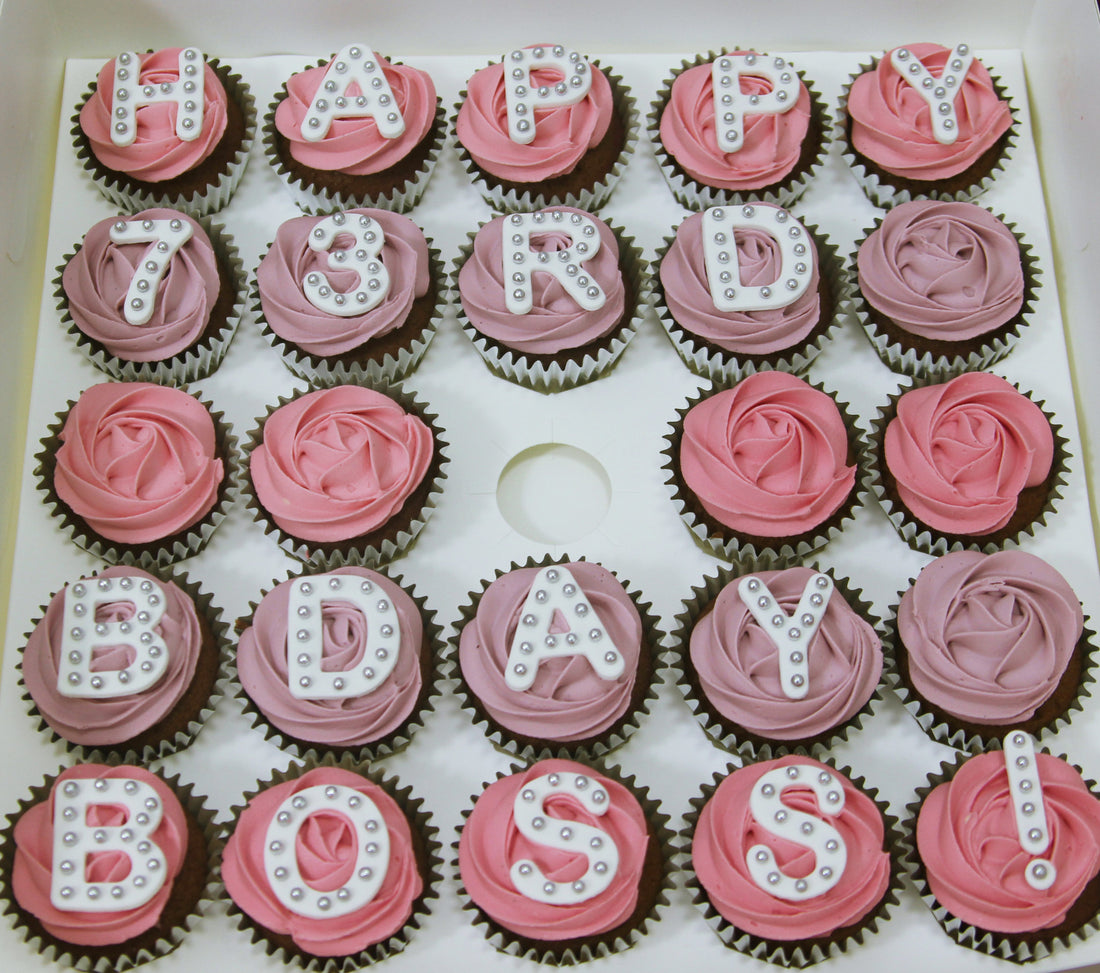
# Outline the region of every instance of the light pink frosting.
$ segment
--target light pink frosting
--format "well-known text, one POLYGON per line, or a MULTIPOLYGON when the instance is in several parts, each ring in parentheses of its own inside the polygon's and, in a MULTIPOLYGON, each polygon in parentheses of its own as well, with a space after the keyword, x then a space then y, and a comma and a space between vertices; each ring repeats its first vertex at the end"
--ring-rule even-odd
MULTIPOLYGON (((625 289, 619 265, 619 247, 615 235, 601 219, 571 207, 554 206, 542 212, 582 213, 595 221, 601 243, 599 251, 582 264, 583 272, 601 287, 606 297, 603 307, 593 311, 585 311, 554 276, 536 270, 532 274, 532 308, 527 314, 512 314, 506 307, 505 288, 511 289, 511 267, 505 267, 502 232, 508 217, 500 216, 483 225, 476 234, 472 252, 459 271, 459 294, 464 314, 479 332, 518 352, 541 355, 553 354, 585 345, 609 333, 619 325, 625 310, 625 289)), ((569 246, 571 238, 548 223, 545 231, 530 233, 532 251, 553 253, 569 246)))
POLYGON ((148 383, 109 382, 87 388, 69 412, 59 437, 62 443, 56 454, 54 486, 59 498, 103 538, 129 544, 142 544, 168 537, 198 522, 215 504, 219 486, 225 475, 223 460, 217 456, 213 418, 202 403, 184 391, 148 383))
POLYGON ((1026 881, 1024 871, 1033 858, 1020 847, 1003 753, 992 752, 970 757, 950 781, 937 786, 923 802, 916 825, 916 843, 933 895, 951 914, 981 929, 1008 934, 1035 931, 1059 925, 1086 885, 1100 870, 1100 804, 1074 768, 1057 758, 1040 752, 1035 758, 1043 794, 1042 798, 1051 844, 1042 857, 1052 861, 1058 875, 1053 885, 1045 891, 1034 890, 1026 881))
MULTIPOLYGON (((380 68, 392 92, 395 106, 404 118, 405 131, 393 140, 382 136, 373 117, 333 119, 327 135, 319 141, 311 142, 302 137, 301 126, 325 76, 328 64, 304 70, 291 76, 286 83, 287 97, 279 102, 275 115, 277 131, 288 141, 290 154, 297 162, 316 170, 336 171, 353 176, 371 175, 389 169, 407 156, 428 133, 436 113, 436 90, 432 79, 426 72, 401 64, 393 64, 375 52, 371 54, 380 68)), ((348 97, 355 97, 363 93, 356 81, 349 84, 348 97)))
POLYGON ((955 534, 976 535, 993 532, 1007 525, 1015 511, 1021 490, 1043 483, 1050 471, 1053 458, 1053 435, 1050 424, 1038 406, 1003 379, 985 372, 966 373, 944 383, 906 391, 897 402, 897 416, 886 426, 885 458, 902 502, 921 522, 936 530, 955 534))
POLYGON ((684 418, 679 466, 685 483, 710 515, 732 530, 767 537, 792 536, 810 531, 825 521, 842 505, 855 485, 856 466, 846 464, 848 440, 844 422, 834 401, 799 378, 784 372, 766 371, 751 375, 732 388, 710 396, 693 406, 684 418))
POLYGON ((267 323, 278 336, 319 357, 339 355, 359 347, 372 338, 389 333, 404 324, 415 300, 427 294, 430 284, 429 249, 423 233, 413 221, 403 215, 375 209, 355 209, 346 212, 366 216, 379 224, 386 240, 378 257, 391 278, 387 295, 377 306, 362 314, 345 317, 326 313, 307 300, 302 285, 308 273, 324 273, 337 294, 353 290, 360 282, 359 272, 347 266, 334 270, 328 263, 329 255, 354 246, 351 234, 338 234, 332 251, 315 251, 309 247, 309 234, 324 217, 303 215, 280 224, 274 242, 257 269, 260 300, 267 323))
POLYGON ((1012 725, 1029 719, 1055 690, 1073 654, 1083 628, 1083 613, 1078 599, 1061 574, 1043 560, 1020 550, 1007 550, 987 555, 972 551, 951 552, 926 565, 911 588, 902 596, 897 615, 898 632, 907 652, 910 682, 926 700, 960 718, 973 723, 1012 725))
POLYGON ((472 901, 496 922, 517 935, 537 941, 554 942, 592 936, 610 931, 628 920, 636 909, 640 879, 650 838, 647 822, 640 804, 627 788, 584 765, 566 760, 554 759, 537 762, 526 770, 502 778, 489 785, 479 797, 461 832, 458 857, 461 880, 472 901), (576 822, 602 830, 619 850, 619 867, 611 883, 602 893, 575 905, 539 903, 517 891, 510 877, 511 866, 520 859, 532 860, 550 880, 563 883, 577 880, 586 872, 587 860, 583 854, 560 851, 531 841, 520 832, 514 821, 513 806, 517 794, 530 780, 556 772, 583 775, 609 792, 608 811, 602 815, 591 814, 574 798, 562 792, 544 801, 549 819, 576 822))
POLYGON ((1012 319, 1023 305, 1024 279, 1018 242, 1010 230, 990 212, 972 203, 920 200, 899 205, 887 213, 880 227, 869 235, 860 247, 857 258, 860 290, 869 304, 907 332, 933 340, 961 341, 984 334, 1012 319))
MULTIPOLYGON (((241 684, 252 701, 275 727, 298 739, 336 747, 361 746, 377 740, 398 728, 414 708, 422 686, 420 663, 425 650, 421 616, 413 599, 400 587, 380 573, 359 567, 344 567, 330 572, 369 580, 395 609, 400 626, 401 638, 394 670, 376 689, 365 695, 340 699, 297 699, 289 691, 287 625, 291 581, 283 582, 266 594, 254 614, 251 626, 240 635, 237 664, 241 684)), ((323 601, 322 670, 341 671, 355 668, 369 648, 371 635, 364 614, 348 602, 335 598, 323 601)))
MULTIPOLYGON (((797 164, 810 121, 811 101, 807 87, 800 82, 798 98, 788 111, 780 114, 745 114, 744 133, 738 152, 724 152, 718 146, 711 62, 685 69, 673 82, 669 100, 660 117, 660 141, 690 178, 709 186, 735 191, 756 190, 781 181, 797 164)), ((768 94, 772 89, 770 82, 762 76, 745 75, 740 78, 740 91, 746 95, 768 94)))
POLYGON ((891 871, 889 852, 883 850, 884 826, 882 815, 872 800, 835 769, 805 756, 793 755, 747 765, 724 778, 701 811, 691 845, 692 866, 713 907, 737 929, 770 940, 789 941, 814 939, 859 921, 877 906, 889 887, 891 871), (841 784, 846 801, 838 814, 820 810, 813 792, 806 785, 783 789, 782 804, 827 822, 844 838, 848 858, 840 881, 824 894, 799 902, 784 900, 758 887, 746 865, 750 848, 761 843, 770 849, 781 872, 798 879, 814 871, 817 856, 805 846, 776 836, 756 821, 749 806, 753 786, 768 770, 803 764, 834 776, 841 784))
MULTIPOLYGON (((186 816, 175 794, 159 777, 139 767, 85 764, 65 769, 59 774, 46 801, 33 805, 19 819, 14 829, 15 857, 11 890, 21 908, 34 915, 49 935, 68 943, 95 947, 123 943, 156 926, 171 895, 174 881, 181 869, 187 851, 188 827, 186 816), (167 879, 160 890, 144 905, 130 909, 100 913, 59 910, 51 904, 50 895, 53 849, 54 791, 67 780, 91 780, 132 778, 152 787, 160 799, 163 812, 162 822, 150 837, 164 855, 167 879)), ((121 881, 130 871, 130 857, 116 850, 88 855, 85 871, 86 880, 96 882, 121 881)), ((87 826, 120 826, 125 816, 116 806, 92 805, 87 814, 87 826)))
MULTIPOLYGON (((299 949, 316 956, 343 956, 356 954, 402 930, 423 887, 409 822, 395 800, 381 786, 351 771, 321 766, 295 779, 268 787, 252 798, 243 810, 225 848, 221 871, 228 893, 238 907, 260 925, 278 935, 290 936, 299 949), (346 915, 313 920, 291 911, 276 897, 268 881, 263 864, 267 828, 284 801, 311 786, 349 786, 374 802, 389 832, 390 854, 385 878, 376 896, 365 906, 346 915)), ((358 836, 350 819, 335 811, 322 810, 312 813, 298 831, 295 841, 296 860, 307 885, 319 891, 336 891, 351 879, 356 859, 358 836)))
MULTIPOLYGON (((975 58, 961 83, 956 98, 957 140, 949 145, 938 143, 932 132, 930 108, 915 88, 895 70, 888 51, 878 62, 876 67, 861 74, 852 82, 848 102, 848 112, 852 119, 851 138, 855 150, 888 172, 910 179, 927 181, 950 178, 966 170, 1008 130, 1012 122, 1008 104, 997 96, 991 77, 982 63, 975 58)), ((951 50, 934 44, 920 43, 905 46, 936 78, 940 77, 951 55, 951 50)))
POLYGON ((110 354, 127 361, 164 361, 194 344, 206 328, 221 289, 217 259, 206 232, 193 218, 171 209, 149 209, 132 216, 113 217, 98 222, 86 233, 82 246, 65 267, 61 280, 71 317, 81 332, 102 344, 110 354), (140 222, 147 219, 160 220, 180 219, 192 224, 192 237, 174 254, 155 292, 153 316, 146 325, 132 325, 125 318, 127 291, 150 246, 148 242, 119 244, 110 241, 110 230, 117 221, 140 222))
MULTIPOLYGON (((881 642, 873 627, 849 606, 838 589, 832 592, 818 632, 806 646, 808 692, 802 699, 791 699, 782 691, 779 669, 779 651, 765 629, 756 622, 739 593, 736 578, 719 591, 712 608, 692 629, 690 640, 690 660, 707 700, 721 715, 754 734, 778 740, 803 739, 823 733, 850 719, 870 699, 878 682, 882 666, 881 642)), ((756 572, 787 616, 794 613, 805 587, 816 572, 802 566, 784 570, 756 572)))
POLYGON ((377 529, 395 515, 426 474, 434 452, 431 428, 388 396, 365 387, 344 385, 307 393, 276 409, 265 422, 262 441, 252 452, 249 463, 257 498, 279 527, 295 537, 322 542, 347 540, 377 529))
MULTIPOLYGON (((115 62, 113 58, 100 69, 95 90, 81 109, 80 124, 97 159, 107 167, 146 182, 159 182, 173 179, 195 168, 211 154, 222 138, 227 125, 227 95, 216 73, 209 64, 204 65, 204 84, 202 134, 190 142, 178 138, 175 132, 177 109, 170 101, 141 106, 136 110, 137 132, 135 141, 130 146, 115 146, 111 137, 115 62)), ((140 79, 143 84, 154 85, 179 82, 179 47, 138 55, 141 62, 140 79)))
MULTIPOLYGON (((612 573, 591 562, 570 562, 566 564, 624 662, 624 673, 615 680, 602 679, 583 655, 565 656, 540 661, 534 684, 523 692, 508 688, 505 677, 511 645, 526 600, 539 568, 516 568, 492 582, 479 600, 476 616, 461 629, 459 659, 463 680, 493 720, 508 730, 527 737, 565 742, 591 738, 608 729, 627 711, 634 687, 642 645, 642 626, 635 604, 612 573)), ((550 628, 554 632, 568 630, 560 624, 550 628)))
MULTIPOLYGON (((696 213, 684 220, 659 268, 665 302, 674 320, 687 331, 734 354, 767 355, 789 348, 805 339, 820 321, 819 268, 816 254, 807 290, 792 303, 782 308, 727 312, 716 309, 710 290, 704 260, 703 213, 696 213)), ((781 259, 778 242, 765 231, 738 229, 735 234, 741 285, 759 286, 776 283, 781 269, 781 259)), ((778 209, 758 202, 755 207, 778 209)))

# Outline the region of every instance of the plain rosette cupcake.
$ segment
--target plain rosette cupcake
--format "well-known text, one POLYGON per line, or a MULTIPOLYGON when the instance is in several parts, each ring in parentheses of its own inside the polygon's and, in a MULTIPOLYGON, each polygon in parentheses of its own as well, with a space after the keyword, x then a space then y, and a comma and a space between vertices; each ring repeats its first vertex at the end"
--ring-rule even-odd
POLYGON ((217 211, 227 205, 243 175, 255 132, 255 105, 247 84, 216 58, 206 58, 198 48, 167 48, 144 53, 124 52, 104 64, 73 117, 71 131, 78 159, 101 193, 116 206, 131 212, 156 207, 179 209, 197 216, 217 211))
POLYGON ((263 128, 264 152, 271 166, 289 190, 297 205, 307 212, 321 213, 366 206, 407 213, 419 201, 436 166, 446 133, 445 116, 429 73, 384 57, 361 43, 349 43, 334 55, 290 76, 268 109, 263 128))
POLYGON ((275 532, 281 547, 297 559, 325 569, 351 564, 373 567, 398 555, 411 545, 431 514, 445 475, 444 446, 433 416, 411 395, 395 386, 382 391, 357 385, 339 385, 280 400, 252 432, 246 452, 245 483, 251 493, 249 505, 269 533, 275 532))

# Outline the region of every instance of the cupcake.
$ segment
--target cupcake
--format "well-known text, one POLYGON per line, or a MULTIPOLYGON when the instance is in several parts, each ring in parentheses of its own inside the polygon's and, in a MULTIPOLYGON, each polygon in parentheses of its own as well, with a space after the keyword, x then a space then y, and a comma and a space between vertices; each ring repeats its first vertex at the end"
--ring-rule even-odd
POLYGON ((990 187, 1015 146, 1014 112, 999 83, 964 43, 950 49, 935 44, 919 43, 893 49, 860 70, 843 93, 837 137, 845 148, 844 156, 866 194, 877 205, 887 207, 919 197, 960 201, 973 199, 990 187))
POLYGON ((867 602, 843 579, 805 566, 753 572, 724 567, 696 590, 680 616, 676 662, 680 677, 679 686, 704 730, 720 747, 753 758, 830 748, 843 739, 870 714, 883 666, 882 642, 867 602))
POLYGON ((474 73, 456 106, 455 129, 460 160, 484 199, 498 211, 535 210, 557 203, 595 211, 608 199, 636 145, 639 125, 634 100, 620 76, 562 45, 535 45, 511 51, 504 59, 474 73))
POLYGON ((882 361, 895 371, 914 375, 984 369, 1011 352, 1028 320, 1040 281, 1031 249, 1001 219, 973 203, 936 200, 918 200, 899 205, 887 213, 860 243, 856 258, 858 282, 855 304, 857 318, 882 361))
POLYGON ((446 284, 438 254, 412 219, 385 210, 361 209, 324 217, 298 217, 282 223, 256 271, 252 303, 264 336, 282 356, 289 370, 308 381, 321 384, 353 384, 391 382, 404 377, 417 366, 439 326, 446 303, 446 284))
POLYGON ((172 952, 211 904, 215 894, 215 860, 220 842, 213 815, 189 786, 136 766, 81 764, 63 770, 34 789, 9 817, 0 842, 0 894, 17 930, 39 955, 80 971, 125 970, 172 952), (64 839, 55 843, 54 828, 64 828, 64 839))
POLYGON ((179 209, 197 216, 220 210, 229 202, 243 174, 255 132, 255 104, 247 85, 224 64, 193 47, 165 49, 141 54, 126 51, 104 64, 72 120, 72 134, 77 157, 101 193, 119 208, 131 212, 156 207, 179 209))
POLYGON ((893 679, 904 704, 933 739, 964 749, 978 751, 999 746, 1004 733, 1014 727, 1036 736, 1061 726, 1089 693, 1087 686, 1092 682, 1093 650, 1078 598, 1062 575, 1043 559, 1018 549, 985 554, 969 550, 949 552, 925 566, 901 597, 895 616, 893 679))
POLYGON ((455 671, 463 704, 497 747, 525 758, 600 755, 619 745, 634 732, 655 693, 657 658, 661 636, 649 607, 611 572, 596 563, 564 559, 514 566, 490 581, 461 608, 454 644, 455 671))
POLYGON ((128 217, 111 217, 95 224, 59 270, 55 293, 63 324, 92 363, 118 380, 182 384, 208 377, 218 368, 234 336, 243 311, 243 267, 230 235, 206 217, 199 221, 177 210, 149 209, 128 217))
POLYGON ((405 948, 436 895, 440 864, 435 830, 420 800, 393 778, 347 761, 293 766, 246 795, 244 807, 235 808, 221 867, 225 887, 242 930, 271 957, 327 973, 361 968, 405 948))
POLYGON ((137 565, 148 569, 162 567, 203 550, 236 495, 234 439, 218 412, 212 414, 207 403, 183 390, 138 382, 109 382, 90 387, 57 419, 36 457, 38 486, 62 528, 78 546, 111 563, 137 565))
POLYGON ((715 207, 686 218, 658 254, 656 289, 661 323, 678 353, 692 371, 717 382, 731 383, 757 371, 772 369, 801 373, 817 357, 847 304, 849 288, 842 275, 836 250, 815 227, 805 227, 786 210, 763 202, 732 209, 715 207))
POLYGON ((802 557, 825 545, 850 519, 861 498, 861 434, 846 409, 829 394, 787 372, 767 371, 749 375, 737 384, 689 402, 667 438, 668 483, 685 524, 704 547, 724 558, 747 558, 762 564, 802 557))
POLYGON ((348 753, 360 760, 381 757, 402 748, 421 725, 437 691, 440 629, 422 599, 385 574, 359 567, 343 567, 328 573, 290 578, 266 592, 248 620, 243 619, 235 662, 247 712, 270 740, 299 757, 329 752, 338 756, 348 753))
POLYGON ((405 213, 418 203, 438 160, 446 132, 445 117, 432 79, 426 72, 383 57, 364 44, 351 43, 331 57, 290 76, 269 108, 263 130, 264 151, 270 163, 299 206, 310 213, 329 212, 367 206, 405 213))
POLYGON ((276 532, 281 547, 296 558, 324 569, 351 564, 375 566, 400 554, 411 545, 431 513, 440 490, 446 461, 439 429, 422 404, 395 386, 386 392, 355 385, 340 385, 280 400, 251 434, 244 479, 252 494, 249 504, 265 527, 265 533, 276 532))
POLYGON ((558 966, 581 963, 631 947, 656 918, 670 884, 667 819, 632 779, 620 780, 606 770, 567 760, 551 759, 500 777, 481 792, 460 831, 457 866, 467 909, 473 910, 489 941, 502 952, 558 966))
POLYGON ((823 162, 831 121, 820 98, 795 67, 783 59, 751 51, 721 51, 683 61, 659 91, 648 118, 648 129, 661 171, 678 202, 691 209, 761 200, 789 207, 805 190, 811 177, 823 162))
POLYGON ((904 869, 894 847, 899 837, 895 821, 861 779, 852 780, 849 772, 804 756, 791 755, 729 769, 692 802, 695 811, 688 818, 689 889, 694 892, 694 901, 728 948, 783 966, 803 968, 860 945, 897 903, 904 869))
POLYGON ((481 226, 462 250, 455 267, 454 286, 458 294, 460 323, 491 371, 515 383, 543 392, 558 392, 601 377, 612 368, 634 336, 651 298, 644 262, 631 237, 590 214, 570 207, 554 207, 536 212, 498 217, 481 226))

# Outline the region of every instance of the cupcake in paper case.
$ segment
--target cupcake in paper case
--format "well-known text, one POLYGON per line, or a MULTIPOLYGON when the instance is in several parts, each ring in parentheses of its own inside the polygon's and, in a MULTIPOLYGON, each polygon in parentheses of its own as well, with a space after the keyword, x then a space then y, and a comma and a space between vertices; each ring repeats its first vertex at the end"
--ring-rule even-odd
POLYGON ((384 386, 384 391, 357 385, 340 385, 281 399, 251 433, 244 463, 244 482, 250 495, 248 504, 268 533, 275 533, 281 547, 295 558, 322 569, 351 565, 377 566, 403 553, 417 537, 434 508, 445 477, 445 443, 432 415, 415 397, 396 386, 384 386))
POLYGON ((572 965, 625 950, 635 944, 657 918, 671 884, 670 832, 656 802, 630 778, 621 778, 605 768, 563 759, 548 759, 499 777, 474 798, 473 810, 466 811, 457 846, 457 869, 466 909, 473 911, 489 942, 504 953, 552 965, 572 965))
POLYGON ((652 299, 646 264, 632 238, 593 215, 571 207, 553 207, 537 211, 497 217, 481 226, 462 249, 455 266, 453 285, 458 295, 459 322, 492 372, 519 385, 546 393, 562 391, 601 377, 612 369, 633 337, 652 299))
POLYGON ((894 207, 865 236, 856 253, 858 287, 853 298, 855 315, 882 361, 895 371, 915 376, 983 369, 1005 357, 1015 346, 1030 318, 1041 274, 1032 250, 1013 228, 987 210, 966 201, 916 200, 894 207))
POLYGON ((646 122, 661 171, 677 201, 690 209, 735 205, 757 199, 788 207, 803 193, 824 158, 832 122, 818 93, 794 66, 783 58, 750 51, 720 51, 683 61, 661 87, 646 122))
POLYGON ((499 212, 528 211, 559 204, 595 211, 606 202, 623 173, 638 141, 639 123, 634 97, 618 75, 561 44, 539 44, 511 51, 499 62, 491 64, 472 75, 456 106, 455 131, 460 161, 484 199, 499 212))
POLYGON ((445 114, 429 73, 386 58, 365 43, 347 43, 331 57, 290 76, 272 101, 264 120, 263 145, 267 159, 300 208, 311 213, 325 213, 366 206, 406 213, 418 203, 436 166, 447 132, 445 114))
POLYGON ((843 155, 867 196, 878 206, 888 207, 921 197, 961 201, 974 199, 991 186, 1015 147, 1017 125, 1013 108, 999 81, 990 73, 965 42, 949 48, 935 44, 919 43, 893 49, 861 68, 842 93, 836 136, 844 150, 843 155))
POLYGON ((593 562, 565 558, 515 565, 485 583, 461 609, 453 646, 454 671, 462 704, 497 747, 526 759, 559 756, 587 758, 601 755, 623 743, 638 727, 656 693, 660 633, 649 604, 610 571, 593 562))
POLYGON ((773 369, 802 373, 818 355, 848 305, 850 290, 835 249, 815 227, 805 226, 787 210, 763 202, 733 207, 713 206, 684 220, 659 252, 655 285, 660 321, 681 358, 693 372, 717 382, 731 383, 757 371, 773 369))
POLYGON ((391 382, 403 378, 417 366, 441 322, 446 303, 447 284, 438 253, 411 219, 385 210, 357 209, 321 217, 304 216, 285 221, 258 266, 253 287, 253 309, 263 333, 293 373, 317 385, 391 382))
POLYGON ((221 863, 221 873, 238 925, 265 954, 308 969, 332 973, 364 967, 406 948, 437 895, 441 866, 436 830, 418 798, 396 778, 346 759, 337 762, 330 758, 318 763, 295 764, 260 784, 235 811, 221 863))
POLYGON ((244 307, 244 268, 231 236, 218 224, 205 217, 198 220, 176 210, 150 209, 136 214, 105 219, 95 224, 58 270, 54 293, 63 324, 92 363, 118 380, 181 385, 207 377, 218 368, 236 332, 244 307))
POLYGON ((138 382, 109 382, 89 387, 50 428, 36 459, 36 483, 62 530, 79 546, 107 562, 155 569, 194 555, 205 547, 237 494, 235 440, 219 413, 212 412, 208 403, 185 390, 138 382))
POLYGON ((172 952, 211 905, 217 893, 215 861, 220 847, 219 827, 190 786, 137 766, 82 763, 61 771, 33 789, 9 817, 0 842, 0 891, 6 914, 14 916, 15 929, 40 956, 84 972, 129 969, 172 952))
POLYGON ((694 893, 694 902, 726 947, 782 967, 804 968, 857 947, 888 918, 890 908, 897 905, 904 872, 895 820, 862 779, 853 778, 850 771, 800 755, 791 755, 728 769, 693 800, 684 837, 689 863, 688 889, 694 893))
POLYGON ((283 581, 264 594, 240 633, 235 663, 246 709, 254 724, 281 748, 302 757, 328 753, 364 760, 385 756, 404 747, 432 709, 432 698, 438 695, 441 631, 423 598, 386 574, 359 567, 342 567, 325 574, 306 574, 283 581))
POLYGON ((244 173, 256 126, 254 100, 246 83, 227 66, 192 46, 140 53, 124 52, 104 64, 73 117, 71 130, 77 157, 101 193, 114 204, 130 212, 156 207, 178 208, 198 217, 219 210, 229 202, 244 173))

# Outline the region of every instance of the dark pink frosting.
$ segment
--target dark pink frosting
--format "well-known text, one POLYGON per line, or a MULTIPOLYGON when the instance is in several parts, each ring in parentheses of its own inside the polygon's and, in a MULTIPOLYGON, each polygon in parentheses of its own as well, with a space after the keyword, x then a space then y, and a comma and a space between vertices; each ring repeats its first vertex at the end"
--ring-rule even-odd
MULTIPOLYGON (((765 630, 756 622, 739 593, 736 578, 719 591, 711 610, 697 622, 690 635, 690 660, 707 700, 721 715, 754 734, 777 740, 803 739, 824 733, 855 715, 872 696, 882 669, 881 642, 873 627, 850 607, 838 589, 832 592, 818 632, 807 645, 808 691, 802 699, 788 699, 780 684, 779 651, 765 630)), ((787 615, 794 613, 806 585, 816 572, 808 568, 797 567, 779 571, 756 572, 787 615)))
MULTIPOLYGON (((159 182, 173 179, 195 168, 211 154, 222 138, 227 125, 227 95, 216 73, 208 63, 204 67, 204 104, 201 136, 191 141, 183 141, 176 136, 176 106, 169 102, 155 103, 139 107, 136 112, 137 134, 135 141, 130 146, 115 146, 111 137, 115 62, 113 58, 100 69, 95 89, 80 111, 80 124, 97 159, 107 167, 146 182, 159 182)), ((179 82, 179 47, 138 55, 141 64, 140 79, 143 84, 155 85, 179 82)))
MULTIPOLYGON (((59 774, 46 801, 33 805, 19 819, 14 829, 15 857, 11 890, 21 908, 34 915, 49 935, 68 943, 95 947, 123 943, 156 926, 172 893, 173 883, 180 871, 187 851, 188 827, 186 816, 174 792, 159 777, 139 767, 85 764, 65 769, 59 774), (164 817, 150 838, 164 854, 167 878, 163 886, 146 904, 132 909, 100 913, 59 910, 51 904, 50 895, 53 854, 54 790, 67 780, 100 780, 127 778, 152 786, 161 801, 164 817)), ((85 873, 88 882, 121 881, 130 871, 130 857, 116 850, 88 855, 85 873)), ((88 826, 120 826, 125 818, 118 808, 107 805, 92 805, 87 814, 88 826)))
POLYGON ((591 562, 568 562, 566 566, 605 627, 608 637, 623 657, 624 673, 614 681, 601 678, 586 658, 579 655, 546 659, 540 663, 534 684, 523 692, 509 688, 504 679, 511 645, 527 597, 540 568, 516 568, 492 582, 480 598, 475 617, 461 629, 459 659, 463 680, 493 720, 508 730, 527 737, 565 742, 593 737, 607 730, 627 711, 634 687, 642 644, 642 626, 635 604, 612 573, 591 562))
POLYGON ((1050 471, 1053 458, 1053 431, 1041 409, 1002 378, 984 372, 966 373, 944 383, 906 391, 897 402, 897 416, 886 426, 885 459, 903 504, 923 523, 936 530, 957 534, 975 535, 993 532, 1007 525, 1015 511, 1021 490, 1043 483, 1050 471))
POLYGON ((309 247, 309 234, 324 216, 299 216, 281 224, 271 247, 257 268, 260 300, 266 322, 277 335, 310 354, 321 357, 339 355, 359 347, 371 339, 389 333, 404 324, 415 300, 427 294, 430 285, 429 248, 423 233, 413 221, 403 215, 375 209, 355 209, 347 212, 367 216, 379 224, 386 240, 379 257, 391 279, 388 294, 377 306, 362 314, 346 317, 325 313, 306 298, 302 283, 312 271, 326 274, 335 292, 343 293, 356 287, 361 275, 346 266, 335 270, 328 264, 329 253, 347 249, 353 240, 350 234, 338 235, 332 251, 315 251, 309 247))
POLYGON ((1086 885, 1100 870, 1100 804, 1074 768, 1061 759, 1042 753, 1035 755, 1051 844, 1042 857, 1052 862, 1058 874, 1053 886, 1044 891, 1035 890, 1025 880, 1025 869, 1033 858, 1020 847, 1003 752, 991 752, 968 758, 951 780, 936 787, 923 802, 916 825, 916 842, 933 895, 950 913, 980 929, 1006 933, 1030 932, 1060 925, 1086 885))
MULTIPOLYGON (((349 770, 320 766, 296 779, 270 786, 252 798, 241 813, 223 854, 222 873, 226 889, 236 905, 256 922, 277 935, 290 936, 299 949, 316 956, 343 956, 356 954, 402 930, 423 887, 410 825, 396 801, 379 785, 349 770), (266 878, 264 859, 267 829, 283 801, 310 787, 332 785, 352 788, 370 799, 378 809, 389 833, 390 855, 385 878, 376 896, 365 906, 346 915, 313 920, 290 911, 277 899, 266 878)), ((357 833, 350 820, 341 813, 323 810, 312 813, 297 833, 295 847, 298 866, 307 885, 322 892, 341 888, 352 876, 357 854, 357 833)))
POLYGON ((805 533, 822 524, 842 505, 855 485, 856 466, 847 464, 848 437, 844 422, 834 401, 799 378, 784 372, 766 371, 751 375, 732 388, 710 396, 693 406, 684 418, 679 466, 685 483, 712 517, 733 530, 758 536, 781 537, 805 533))
POLYGON ((907 332, 935 340, 960 341, 980 336, 1009 321, 1021 310, 1024 294, 1024 280, 1018 241, 1009 229, 987 210, 968 202, 920 200, 899 205, 887 213, 880 227, 871 233, 860 247, 857 259, 860 289, 869 304, 907 332))
MULTIPOLYGON (((421 655, 425 651, 422 619, 413 599, 399 586, 377 571, 347 566, 330 572, 370 580, 391 603, 399 619, 401 639, 394 671, 373 691, 362 696, 339 699, 298 699, 289 693, 287 625, 291 581, 283 582, 266 594, 254 614, 251 625, 240 635, 236 664, 242 685, 251 700, 275 727, 298 739, 338 747, 366 745, 397 729, 413 710, 421 689, 421 655)), ((323 601, 322 668, 326 671, 344 671, 355 667, 368 649, 370 635, 364 614, 347 602, 335 599, 323 601)))
MULTIPOLYGON (((706 273, 702 235, 703 213, 696 213, 684 220, 659 268, 665 302, 676 323, 689 332, 727 351, 737 354, 766 355, 787 349, 804 340, 820 321, 819 269, 817 255, 806 293, 783 308, 728 312, 715 308, 706 273)), ((738 229, 735 234, 741 285, 760 286, 775 283, 782 268, 778 242, 765 231, 738 229)), ((769 206, 763 203, 756 203, 757 208, 769 206)))
POLYGON ((83 393, 68 414, 59 437, 62 443, 56 454, 54 485, 58 497, 96 532, 109 540, 140 545, 168 537, 194 524, 209 512, 216 502, 218 488, 225 475, 223 460, 217 456, 214 421, 204 405, 186 392, 149 383, 110 382, 92 386, 83 393))
POLYGON ((554 759, 537 762, 527 769, 492 782, 479 797, 461 832, 458 857, 461 880, 472 901, 496 922, 517 935, 537 941, 553 942, 598 935, 625 923, 635 910, 642 871, 650 838, 645 813, 629 789, 581 764, 566 760, 554 759), (550 819, 578 822, 601 830, 614 842, 619 852, 619 867, 609 887, 594 897, 575 905, 539 903, 517 891, 509 875, 512 864, 521 859, 533 860, 550 881, 571 882, 583 876, 587 866, 584 854, 561 851, 533 842, 522 834, 514 822, 513 806, 517 794, 531 780, 554 772, 584 775, 608 791, 608 812, 594 816, 572 797, 562 792, 546 800, 545 806, 550 819))

